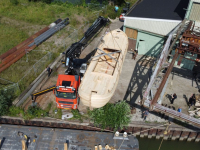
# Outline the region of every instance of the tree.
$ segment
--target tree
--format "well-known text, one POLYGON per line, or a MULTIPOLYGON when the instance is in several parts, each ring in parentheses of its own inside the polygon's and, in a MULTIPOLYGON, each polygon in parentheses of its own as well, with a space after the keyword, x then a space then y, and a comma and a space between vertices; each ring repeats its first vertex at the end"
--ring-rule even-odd
POLYGON ((12 98, 13 98, 12 94, 11 94, 7 91, 6 90, 2 90, 1 92, 0 90, 0 116, 5 115, 8 113, 9 109, 9 108, 12 104, 12 98))

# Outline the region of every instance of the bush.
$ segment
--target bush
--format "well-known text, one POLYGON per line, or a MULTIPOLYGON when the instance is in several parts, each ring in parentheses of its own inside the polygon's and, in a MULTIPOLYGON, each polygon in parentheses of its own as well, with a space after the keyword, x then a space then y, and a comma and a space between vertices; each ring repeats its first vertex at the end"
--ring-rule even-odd
POLYGON ((19 1, 18 3, 18 0, 10 0, 10 2, 14 5, 18 5, 19 1))
POLYGON ((107 127, 110 127, 117 131, 118 128, 122 129, 125 125, 126 127, 130 122, 130 114, 131 110, 129 104, 128 104, 124 101, 122 101, 115 104, 111 104, 109 103, 104 106, 104 107, 92 110, 93 111, 88 110, 88 113, 90 117, 94 123, 95 126, 99 126, 99 124, 101 128, 104 129, 107 127))
POLYGON ((8 114, 9 110, 9 108, 12 104, 12 100, 13 96, 12 93, 7 92, 9 91, 3 90, 1 91, 0 92, 0 116, 8 114))
POLYGON ((25 120, 27 120, 35 118, 40 118, 42 116, 43 117, 47 116, 47 112, 39 107, 40 106, 29 106, 28 110, 26 112, 23 117, 24 117, 25 120))
POLYGON ((24 112, 23 108, 14 106, 11 106, 9 109, 9 116, 19 116, 20 114, 24 114, 24 112))

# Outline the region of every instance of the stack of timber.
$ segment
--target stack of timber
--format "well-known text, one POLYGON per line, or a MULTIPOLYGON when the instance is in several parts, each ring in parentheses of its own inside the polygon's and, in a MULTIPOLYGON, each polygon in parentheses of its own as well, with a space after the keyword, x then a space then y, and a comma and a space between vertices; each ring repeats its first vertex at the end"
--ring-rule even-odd
POLYGON ((24 41, 8 51, 0 56, 0 72, 4 71, 6 69, 11 65, 17 61, 21 58, 28 52, 32 50, 37 46, 35 45, 34 45, 30 47, 28 45, 32 43, 33 41, 34 43, 34 39, 49 29, 49 27, 46 27, 44 28, 33 35, 24 41))
POLYGON ((196 107, 200 107, 200 94, 195 94, 196 101, 195 105, 196 107))
POLYGON ((200 116, 200 94, 195 94, 196 101, 194 110, 192 111, 188 111, 190 116, 193 116, 199 118, 200 116))
POLYGON ((79 93, 80 99, 84 105, 85 105, 91 108, 98 108, 102 107, 107 103, 108 103, 111 98, 113 95, 117 86, 120 74, 121 73, 123 64, 128 47, 128 38, 126 34, 122 31, 119 28, 108 33, 104 36, 100 45, 98 46, 97 51, 92 59, 88 68, 82 80, 81 84, 79 88, 79 93))

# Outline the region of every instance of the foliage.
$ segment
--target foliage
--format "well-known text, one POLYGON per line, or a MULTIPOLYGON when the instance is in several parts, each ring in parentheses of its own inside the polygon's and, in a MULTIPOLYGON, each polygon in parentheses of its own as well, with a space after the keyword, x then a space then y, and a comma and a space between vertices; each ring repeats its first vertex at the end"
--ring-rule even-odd
POLYGON ((9 108, 12 104, 12 99, 13 95, 12 94, 14 93, 9 93, 9 92, 5 90, 1 90, 0 93, 0 116, 5 115, 8 113, 9 109, 9 108))
POLYGON ((20 116, 20 114, 23 115, 24 113, 24 109, 21 107, 12 106, 9 108, 9 112, 8 115, 10 116, 14 116, 12 117, 16 116, 20 116))
POLYGON ((108 5, 106 11, 102 11, 100 14, 102 16, 106 17, 107 18, 108 17, 112 19, 116 19, 115 18, 120 16, 121 12, 121 8, 122 9, 120 6, 118 12, 115 12, 114 10, 114 6, 112 6, 108 5))
POLYGON ((58 119, 61 119, 62 117, 62 109, 58 109, 57 116, 58 119))
POLYGON ((13 5, 17 5, 19 3, 18 0, 10 0, 10 1, 13 5))
POLYGON ((79 111, 78 109, 74 109, 76 110, 72 109, 71 112, 73 114, 73 118, 71 119, 75 119, 81 121, 79 122, 83 122, 83 116, 79 111))
POLYGON ((40 106, 29 106, 29 107, 24 116, 26 120, 27 119, 29 119, 27 120, 32 119, 37 117, 38 118, 47 116, 47 112, 39 107, 40 106))
POLYGON ((98 126, 100 125, 102 129, 105 129, 106 127, 110 127, 116 130, 119 128, 121 129, 125 126, 127 126, 130 122, 130 112, 131 112, 129 104, 128 104, 124 101, 122 101, 115 104, 107 103, 104 107, 92 110, 93 111, 88 110, 88 113, 91 119, 94 123, 94 125, 98 126))
POLYGON ((22 30, 10 25, 6 24, 0 20, 0 32, 1 30, 0 39, 0 55, 7 51, 18 44, 19 43, 26 39, 28 36, 28 34, 27 34, 23 31, 22 30))

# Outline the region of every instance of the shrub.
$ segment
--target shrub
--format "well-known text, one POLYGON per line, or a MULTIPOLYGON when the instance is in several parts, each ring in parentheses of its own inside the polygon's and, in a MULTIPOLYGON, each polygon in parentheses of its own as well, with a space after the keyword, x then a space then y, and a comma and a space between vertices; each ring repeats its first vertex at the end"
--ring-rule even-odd
POLYGON ((14 5, 18 5, 19 1, 18 3, 18 0, 10 0, 10 2, 14 5))
POLYGON ((5 115, 9 112, 9 108, 12 104, 12 97, 13 97, 12 93, 7 92, 9 91, 3 90, 1 91, 0 92, 0 116, 5 115))
POLYGON ((47 112, 44 110, 43 110, 38 106, 29 106, 29 107, 25 114, 24 115, 24 119, 27 120, 32 119, 38 117, 36 118, 40 118, 42 116, 43 117, 47 116, 47 112))
POLYGON ((91 119, 94 123, 95 126, 99 126, 99 124, 101 128, 104 129, 107 127, 110 127, 117 131, 118 128, 122 129, 125 125, 126 127, 130 122, 130 112, 131 112, 129 104, 128 104, 124 101, 122 101, 115 104, 107 103, 104 107, 92 110, 93 111, 88 110, 88 113, 91 119))
POLYGON ((14 106, 11 106, 9 109, 9 116, 19 116, 19 115, 24 113, 24 112, 23 108, 14 106))

